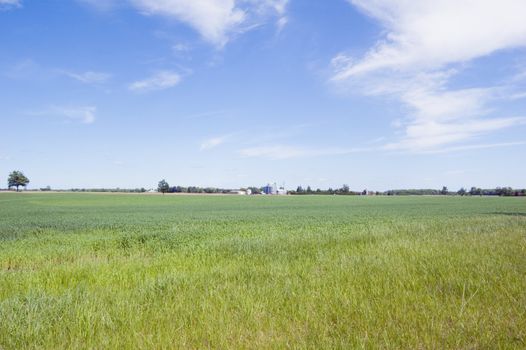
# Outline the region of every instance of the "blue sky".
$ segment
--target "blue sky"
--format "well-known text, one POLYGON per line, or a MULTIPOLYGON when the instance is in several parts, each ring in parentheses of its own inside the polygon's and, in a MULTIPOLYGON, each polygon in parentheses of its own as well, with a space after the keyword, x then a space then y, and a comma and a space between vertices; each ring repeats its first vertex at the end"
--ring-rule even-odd
POLYGON ((513 186, 525 188, 526 158, 526 3, 522 0, 441 0, 437 1, 357 0, 300 1, 296 0, 75 0, 68 1, 0 0, 0 174, 19 168, 31 179, 31 187, 153 187, 163 177, 172 185, 238 187, 278 182, 294 189, 297 185, 325 188, 349 184, 352 189, 441 188, 513 186))

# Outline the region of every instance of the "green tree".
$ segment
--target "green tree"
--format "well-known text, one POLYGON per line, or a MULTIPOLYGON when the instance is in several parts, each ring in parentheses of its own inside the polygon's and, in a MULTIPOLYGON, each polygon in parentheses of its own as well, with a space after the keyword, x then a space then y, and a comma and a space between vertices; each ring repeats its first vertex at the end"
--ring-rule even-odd
POLYGON ((30 182, 28 178, 20 171, 13 171, 9 174, 8 181, 8 188, 15 187, 16 187, 17 192, 19 191, 19 187, 21 186, 26 187, 29 182, 30 182))
POLYGON ((510 187, 504 187, 500 189, 500 191, 499 195, 502 196, 512 196, 513 194, 513 189, 510 187))
POLYGON ((457 192, 458 195, 463 196, 467 194, 467 193, 466 189, 462 188, 457 192))
POLYGON ((471 196, 472 195, 482 195, 482 190, 481 188, 473 187, 472 187, 469 192, 471 196))
POLYGON ((164 195, 170 188, 169 184, 163 179, 158 184, 158 192, 164 193, 162 194, 164 195))
POLYGON ((447 195, 448 193, 448 188, 445 186, 443 186, 442 190, 440 192, 441 195, 447 195))
POLYGON ((256 187, 249 187, 248 189, 252 191, 250 192, 254 195, 259 194, 261 194, 262 191, 260 191, 262 190, 256 187))

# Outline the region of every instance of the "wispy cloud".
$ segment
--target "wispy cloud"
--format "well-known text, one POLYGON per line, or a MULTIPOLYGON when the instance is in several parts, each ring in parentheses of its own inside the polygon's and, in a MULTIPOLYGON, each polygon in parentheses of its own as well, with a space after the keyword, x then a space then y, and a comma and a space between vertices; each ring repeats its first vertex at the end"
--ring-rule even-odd
POLYGON ((52 106, 39 111, 33 111, 25 113, 29 115, 39 116, 43 116, 60 117, 68 121, 74 121, 79 122, 83 124, 91 124, 95 122, 96 116, 96 111, 98 109, 94 106, 52 106))
POLYGON ((515 142, 494 143, 482 144, 475 144, 456 146, 443 148, 439 149, 424 151, 421 153, 426 154, 454 153, 462 151, 476 150, 485 149, 521 146, 526 145, 526 141, 517 141, 515 142))
POLYGON ((524 92, 519 92, 515 93, 510 96, 509 97, 510 100, 512 100, 525 99, 526 97, 526 91, 524 92))
POLYGON ((288 23, 288 17, 284 16, 282 17, 281 17, 276 21, 276 25, 278 33, 280 33, 285 27, 288 23))
POLYGON ((73 121, 78 121, 84 124, 90 124, 94 123, 96 118, 95 116, 96 110, 96 106, 82 106, 74 107, 54 106, 51 110, 52 112, 65 117, 73 121))
MULTIPOLYGON (((406 128, 404 137, 397 142, 386 144, 383 149, 390 150, 403 150, 420 153, 425 152, 433 152, 438 151, 447 145, 473 139, 474 138, 491 132, 510 127, 515 125, 526 124, 526 118, 515 117, 517 118, 504 118, 482 119, 478 118, 464 121, 440 122, 430 121, 420 121, 410 123, 406 128)), ((444 149, 468 149, 461 147, 449 147, 444 149)))
POLYGON ((0 11, 4 10, 8 10, 22 7, 22 1, 20 0, 0 0, 0 11))
POLYGON ((282 145, 273 145, 269 146, 265 146, 240 149, 239 154, 244 157, 249 157, 264 158, 272 160, 279 160, 295 158, 303 158, 325 156, 331 156, 344 155, 369 151, 371 149, 365 148, 330 148, 318 149, 294 146, 282 145))
POLYGON ((63 74, 70 78, 83 83, 88 84, 94 84, 103 83, 107 81, 107 80, 111 78, 111 74, 100 72, 88 71, 79 73, 67 71, 59 71, 63 74))
POLYGON ((186 43, 178 42, 180 43, 173 44, 171 48, 172 52, 175 57, 188 59, 192 56, 190 54, 192 50, 192 46, 186 43))
POLYGON ((201 143, 200 148, 202 150, 209 150, 217 147, 225 143, 231 135, 222 135, 224 136, 213 137, 205 140, 201 143))
POLYGON ((29 79, 42 78, 43 76, 47 76, 47 72, 37 63, 34 60, 27 58, 19 60, 15 63, 2 74, 11 79, 29 79))
POLYGON ((20 80, 49 80, 64 76, 77 81, 87 84, 99 84, 107 82, 111 78, 111 74, 103 72, 91 71, 79 72, 63 69, 47 67, 32 59, 26 58, 18 61, 8 68, 3 74, 9 78, 20 80))
POLYGON ((167 0, 163 1, 153 0, 130 0, 144 15, 159 15, 175 19, 192 27, 207 41, 218 47, 222 47, 235 35, 246 31, 254 27, 254 24, 273 14, 283 18, 288 0, 194 0, 167 0))
POLYGON ((526 13, 526 2, 519 0, 507 0, 496 2, 487 0, 477 1, 476 6, 468 1, 445 0, 439 1, 429 0, 401 2, 397 0, 348 0, 355 6, 378 21, 385 29, 385 37, 380 41, 360 59, 344 54, 337 55, 332 61, 334 72, 331 81, 368 95, 381 96, 398 99, 407 111, 407 115, 397 122, 403 129, 401 140, 389 144, 384 148, 420 152, 437 151, 441 149, 467 142, 483 134, 525 123, 523 118, 491 117, 495 107, 494 102, 501 98, 499 90, 503 87, 485 87, 461 89, 451 89, 449 85, 452 77, 459 75, 463 68, 461 64, 500 50, 526 46, 526 22, 519 13, 526 13))
POLYGON ((138 92, 142 92, 167 89, 175 86, 180 83, 182 79, 181 75, 175 72, 171 71, 160 71, 150 77, 143 80, 136 81, 129 85, 130 90, 138 92))
POLYGON ((336 79, 344 79, 354 75, 367 73, 383 69, 415 70, 440 68, 449 63, 466 62, 475 58, 487 55, 502 49, 525 46, 526 42, 526 22, 523 17, 526 10, 526 3, 521 0, 505 0, 497 2, 491 0, 469 1, 445 0, 421 0, 417 2, 393 0, 348 0, 368 15, 379 21, 387 30, 385 38, 381 41, 362 58, 357 60, 351 59, 347 67, 337 74, 336 79))

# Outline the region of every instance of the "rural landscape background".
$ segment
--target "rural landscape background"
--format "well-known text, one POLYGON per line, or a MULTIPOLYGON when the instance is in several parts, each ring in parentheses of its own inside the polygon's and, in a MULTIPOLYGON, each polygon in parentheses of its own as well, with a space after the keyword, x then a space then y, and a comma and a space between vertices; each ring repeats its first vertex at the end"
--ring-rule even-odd
POLYGON ((313 0, 0 0, 0 333, 0 350, 15 349, 520 349, 526 348, 526 10, 525 0, 313 0))
POLYGON ((526 340, 526 238, 526 206, 523 198, 483 197, 215 196, 158 196, 115 194, 5 194, 0 194, 0 345, 7 349, 40 348, 398 348, 523 348, 526 340))

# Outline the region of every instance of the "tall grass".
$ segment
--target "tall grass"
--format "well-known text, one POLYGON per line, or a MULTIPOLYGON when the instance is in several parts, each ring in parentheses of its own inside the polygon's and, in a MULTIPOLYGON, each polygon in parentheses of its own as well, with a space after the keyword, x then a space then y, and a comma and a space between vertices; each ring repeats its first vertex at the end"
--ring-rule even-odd
POLYGON ((0 349, 117 348, 425 348, 526 348, 526 201, 514 198, 433 198, 429 197, 385 198, 331 197, 202 197, 80 194, 0 194, 0 349))

